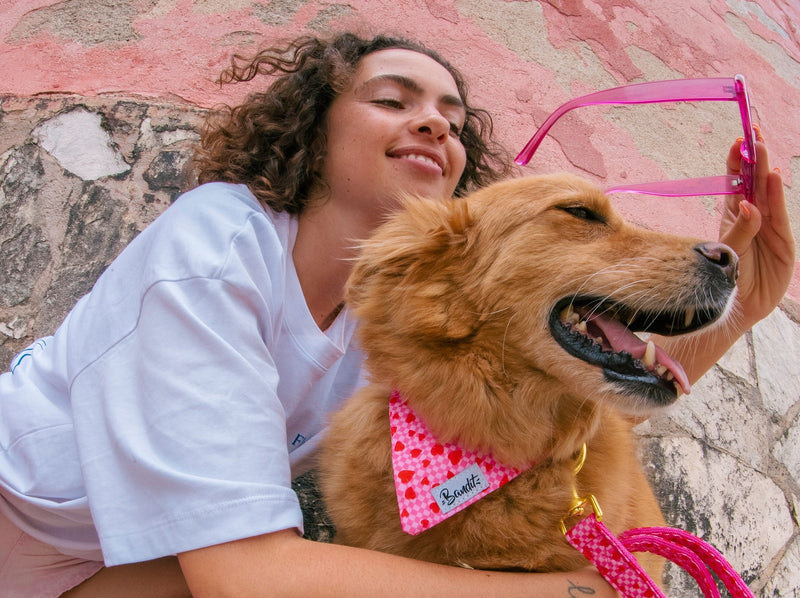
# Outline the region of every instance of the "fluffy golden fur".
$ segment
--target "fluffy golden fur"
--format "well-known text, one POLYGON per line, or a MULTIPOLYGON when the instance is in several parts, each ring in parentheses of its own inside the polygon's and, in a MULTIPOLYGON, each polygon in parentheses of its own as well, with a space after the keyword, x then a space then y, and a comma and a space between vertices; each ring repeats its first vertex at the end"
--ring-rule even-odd
MULTIPOLYGON (((641 365, 643 360, 586 339, 573 324, 572 308, 590 325, 619 317, 634 327, 669 334, 692 331, 724 315, 735 287, 736 256, 724 246, 640 229, 622 221, 602 192, 579 178, 561 175, 523 178, 495 184, 464 199, 443 201, 412 199, 364 245, 348 286, 347 301, 362 321, 360 334, 371 382, 333 416, 321 456, 321 487, 340 542, 435 562, 483 568, 538 571, 571 570, 588 564, 565 540, 558 525, 569 509, 573 482, 581 495, 594 494, 605 512, 604 522, 614 533, 644 525, 664 525, 661 513, 636 457, 629 414, 644 415, 678 397, 671 376, 641 365), (499 462, 520 468, 536 463, 518 478, 429 530, 412 537, 401 530, 392 471, 388 405, 392 389, 398 389, 439 440, 491 455, 499 462), (589 454, 581 474, 574 476, 575 455, 585 441, 589 454)), ((661 565, 655 559, 646 566, 658 577, 661 565)))

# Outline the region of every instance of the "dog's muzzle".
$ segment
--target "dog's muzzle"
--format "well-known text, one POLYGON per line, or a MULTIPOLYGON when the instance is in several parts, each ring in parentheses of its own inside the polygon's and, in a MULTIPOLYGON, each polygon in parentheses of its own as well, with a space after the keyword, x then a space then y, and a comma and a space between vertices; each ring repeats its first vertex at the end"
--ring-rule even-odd
POLYGON ((694 289, 684 289, 679 299, 658 301, 665 309, 653 311, 631 306, 615 298, 579 295, 562 298, 550 312, 549 323, 552 336, 569 354, 601 369, 606 380, 615 384, 622 394, 638 397, 655 406, 670 404, 676 400, 680 390, 687 394, 691 388, 683 366, 652 341, 644 341, 635 333, 652 333, 665 336, 687 334, 705 327, 720 319, 728 310, 732 300, 738 275, 738 257, 731 249, 720 243, 704 243, 694 247, 697 257, 694 289))

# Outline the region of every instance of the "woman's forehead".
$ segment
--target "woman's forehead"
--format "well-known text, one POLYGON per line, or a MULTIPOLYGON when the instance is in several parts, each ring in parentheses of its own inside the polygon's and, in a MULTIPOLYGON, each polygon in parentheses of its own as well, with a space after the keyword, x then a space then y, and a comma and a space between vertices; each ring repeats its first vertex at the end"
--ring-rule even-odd
POLYGON ((363 57, 359 62, 354 76, 353 85, 356 88, 375 78, 382 78, 387 76, 398 76, 414 82, 422 89, 438 96, 453 96, 461 100, 458 88, 453 77, 446 67, 427 55, 411 50, 394 48, 373 52, 363 57))

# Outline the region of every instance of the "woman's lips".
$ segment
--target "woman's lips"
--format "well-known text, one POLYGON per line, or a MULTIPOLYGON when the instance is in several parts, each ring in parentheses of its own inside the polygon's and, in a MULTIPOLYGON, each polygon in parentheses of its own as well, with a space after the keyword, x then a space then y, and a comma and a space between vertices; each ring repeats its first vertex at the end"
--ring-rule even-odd
POLYGON ((405 159, 414 161, 437 168, 439 172, 443 174, 444 168, 442 161, 439 157, 426 153, 422 153, 417 150, 410 150, 406 151, 397 151, 389 153, 389 157, 397 159, 405 159))

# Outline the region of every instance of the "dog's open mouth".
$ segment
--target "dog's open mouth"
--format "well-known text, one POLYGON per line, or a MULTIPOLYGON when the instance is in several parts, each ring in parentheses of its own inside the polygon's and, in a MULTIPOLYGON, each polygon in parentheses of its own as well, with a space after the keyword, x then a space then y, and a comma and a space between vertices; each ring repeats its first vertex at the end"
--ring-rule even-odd
POLYGON ((625 393, 641 396, 654 404, 668 404, 676 401, 679 390, 688 393, 691 386, 683 367, 660 347, 651 341, 643 341, 633 332, 646 332, 664 335, 676 335, 691 332, 710 324, 721 316, 723 308, 701 309, 689 308, 681 311, 656 313, 630 309, 617 303, 594 297, 569 297, 558 302, 550 315, 550 328, 552 336, 568 353, 588 363, 602 368, 605 378, 623 388, 625 393))

